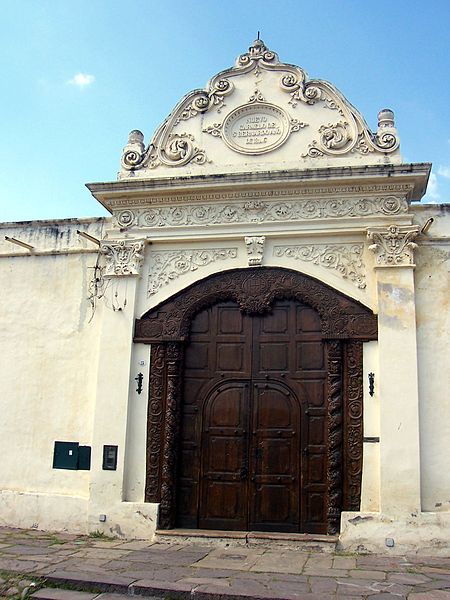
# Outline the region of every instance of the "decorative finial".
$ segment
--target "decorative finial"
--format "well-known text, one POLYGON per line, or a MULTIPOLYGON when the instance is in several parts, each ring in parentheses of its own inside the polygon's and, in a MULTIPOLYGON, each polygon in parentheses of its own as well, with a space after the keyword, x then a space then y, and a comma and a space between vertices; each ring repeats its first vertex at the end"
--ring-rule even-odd
POLYGON ((251 62, 258 61, 262 61, 262 63, 270 64, 274 64, 278 63, 278 56, 272 51, 268 49, 265 45, 263 41, 260 37, 260 31, 258 31, 258 37, 253 43, 250 47, 248 52, 239 56, 236 62, 236 66, 241 67, 248 66, 251 62))
POLYGON ((259 42, 260 38, 260 32, 258 29, 257 35, 257 39, 259 42))

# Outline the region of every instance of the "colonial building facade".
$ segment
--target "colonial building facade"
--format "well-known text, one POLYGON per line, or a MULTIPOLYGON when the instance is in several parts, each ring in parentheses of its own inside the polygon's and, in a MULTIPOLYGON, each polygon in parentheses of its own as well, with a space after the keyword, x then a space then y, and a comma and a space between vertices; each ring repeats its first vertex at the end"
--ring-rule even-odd
POLYGON ((95 198, 112 214, 110 218, 3 224, 0 245, 2 288, 2 406, 0 523, 20 527, 87 532, 151 539, 157 529, 253 531, 338 535, 340 547, 348 551, 448 552, 450 528, 449 407, 449 207, 418 204, 426 189, 431 165, 403 163, 392 110, 381 110, 376 132, 334 86, 321 80, 309 80, 302 69, 282 62, 258 39, 233 67, 213 77, 205 89, 192 92, 182 99, 146 146, 141 131, 132 131, 123 153, 118 181, 87 185, 95 198))

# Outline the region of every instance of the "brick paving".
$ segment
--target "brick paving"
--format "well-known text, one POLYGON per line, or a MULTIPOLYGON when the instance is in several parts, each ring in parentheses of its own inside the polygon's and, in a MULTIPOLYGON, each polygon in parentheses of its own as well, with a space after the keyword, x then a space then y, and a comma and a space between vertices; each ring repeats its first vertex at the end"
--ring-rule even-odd
MULTIPOLYGON (((13 597, 12 593, 7 594, 8 574, 18 574, 30 580, 34 577, 40 587, 48 585, 31 596, 37 600, 123 600, 126 595, 140 595, 156 598, 207 600, 267 599, 288 600, 361 600, 369 598, 373 600, 450 600, 450 552, 448 558, 413 556, 346 555, 337 553, 324 553, 270 546, 249 547, 245 546, 211 547, 196 543, 181 543, 132 541, 40 532, 33 530, 18 530, 0 527, 0 589, 0 597, 13 597), (64 589, 70 587, 84 592, 64 589)), ((34 593, 32 586, 17 596, 24 598, 34 593)))

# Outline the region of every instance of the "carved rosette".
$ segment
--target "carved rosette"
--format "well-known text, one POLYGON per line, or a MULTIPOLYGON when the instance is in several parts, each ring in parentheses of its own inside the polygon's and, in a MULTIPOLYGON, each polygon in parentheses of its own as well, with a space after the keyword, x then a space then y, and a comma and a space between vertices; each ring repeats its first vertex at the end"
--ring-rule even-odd
POLYGON ((248 262, 249 266, 257 266, 262 264, 264 251, 265 241, 265 236, 247 236, 244 238, 247 251, 248 258, 248 262))
POLYGON ((122 240, 105 240, 101 242, 100 250, 104 255, 106 259, 106 264, 104 274, 105 277, 139 275, 144 259, 144 254, 145 240, 141 239, 124 239, 122 240))
POLYGON ((365 272, 365 268, 362 261, 363 249, 363 245, 359 244, 345 245, 327 244, 319 244, 315 245, 301 245, 275 246, 273 252, 274 256, 279 257, 285 257, 312 263, 324 268, 336 271, 343 279, 347 279, 352 282, 355 286, 362 290, 366 289, 365 272))
POLYGON ((148 282, 148 297, 154 295, 160 288, 181 276, 187 273, 196 271, 201 268, 213 262, 237 258, 237 248, 207 248, 201 249, 173 251, 169 250, 165 251, 155 251, 151 253, 151 264, 148 282))
POLYGON ((328 379, 328 404, 327 425, 328 435, 327 460, 327 481, 328 501, 327 510, 328 534, 335 534, 339 531, 340 517, 342 506, 342 481, 343 439, 342 392, 342 354, 341 341, 331 341, 327 343, 328 379))
POLYGON ((414 267, 414 251, 417 245, 414 241, 419 232, 419 226, 403 226, 391 225, 386 228, 382 227, 372 228, 368 229, 368 239, 373 243, 368 247, 376 254, 376 267, 386 267, 409 266, 414 267))

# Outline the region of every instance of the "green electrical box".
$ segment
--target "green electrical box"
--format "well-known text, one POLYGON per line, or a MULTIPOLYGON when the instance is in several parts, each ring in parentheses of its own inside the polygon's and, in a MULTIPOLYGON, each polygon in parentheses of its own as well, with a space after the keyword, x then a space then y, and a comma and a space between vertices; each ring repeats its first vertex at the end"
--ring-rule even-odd
POLYGON ((91 461, 91 448, 88 446, 80 446, 78 442, 69 442, 55 441, 54 447, 53 464, 53 468, 58 469, 81 470, 89 470, 91 461))

